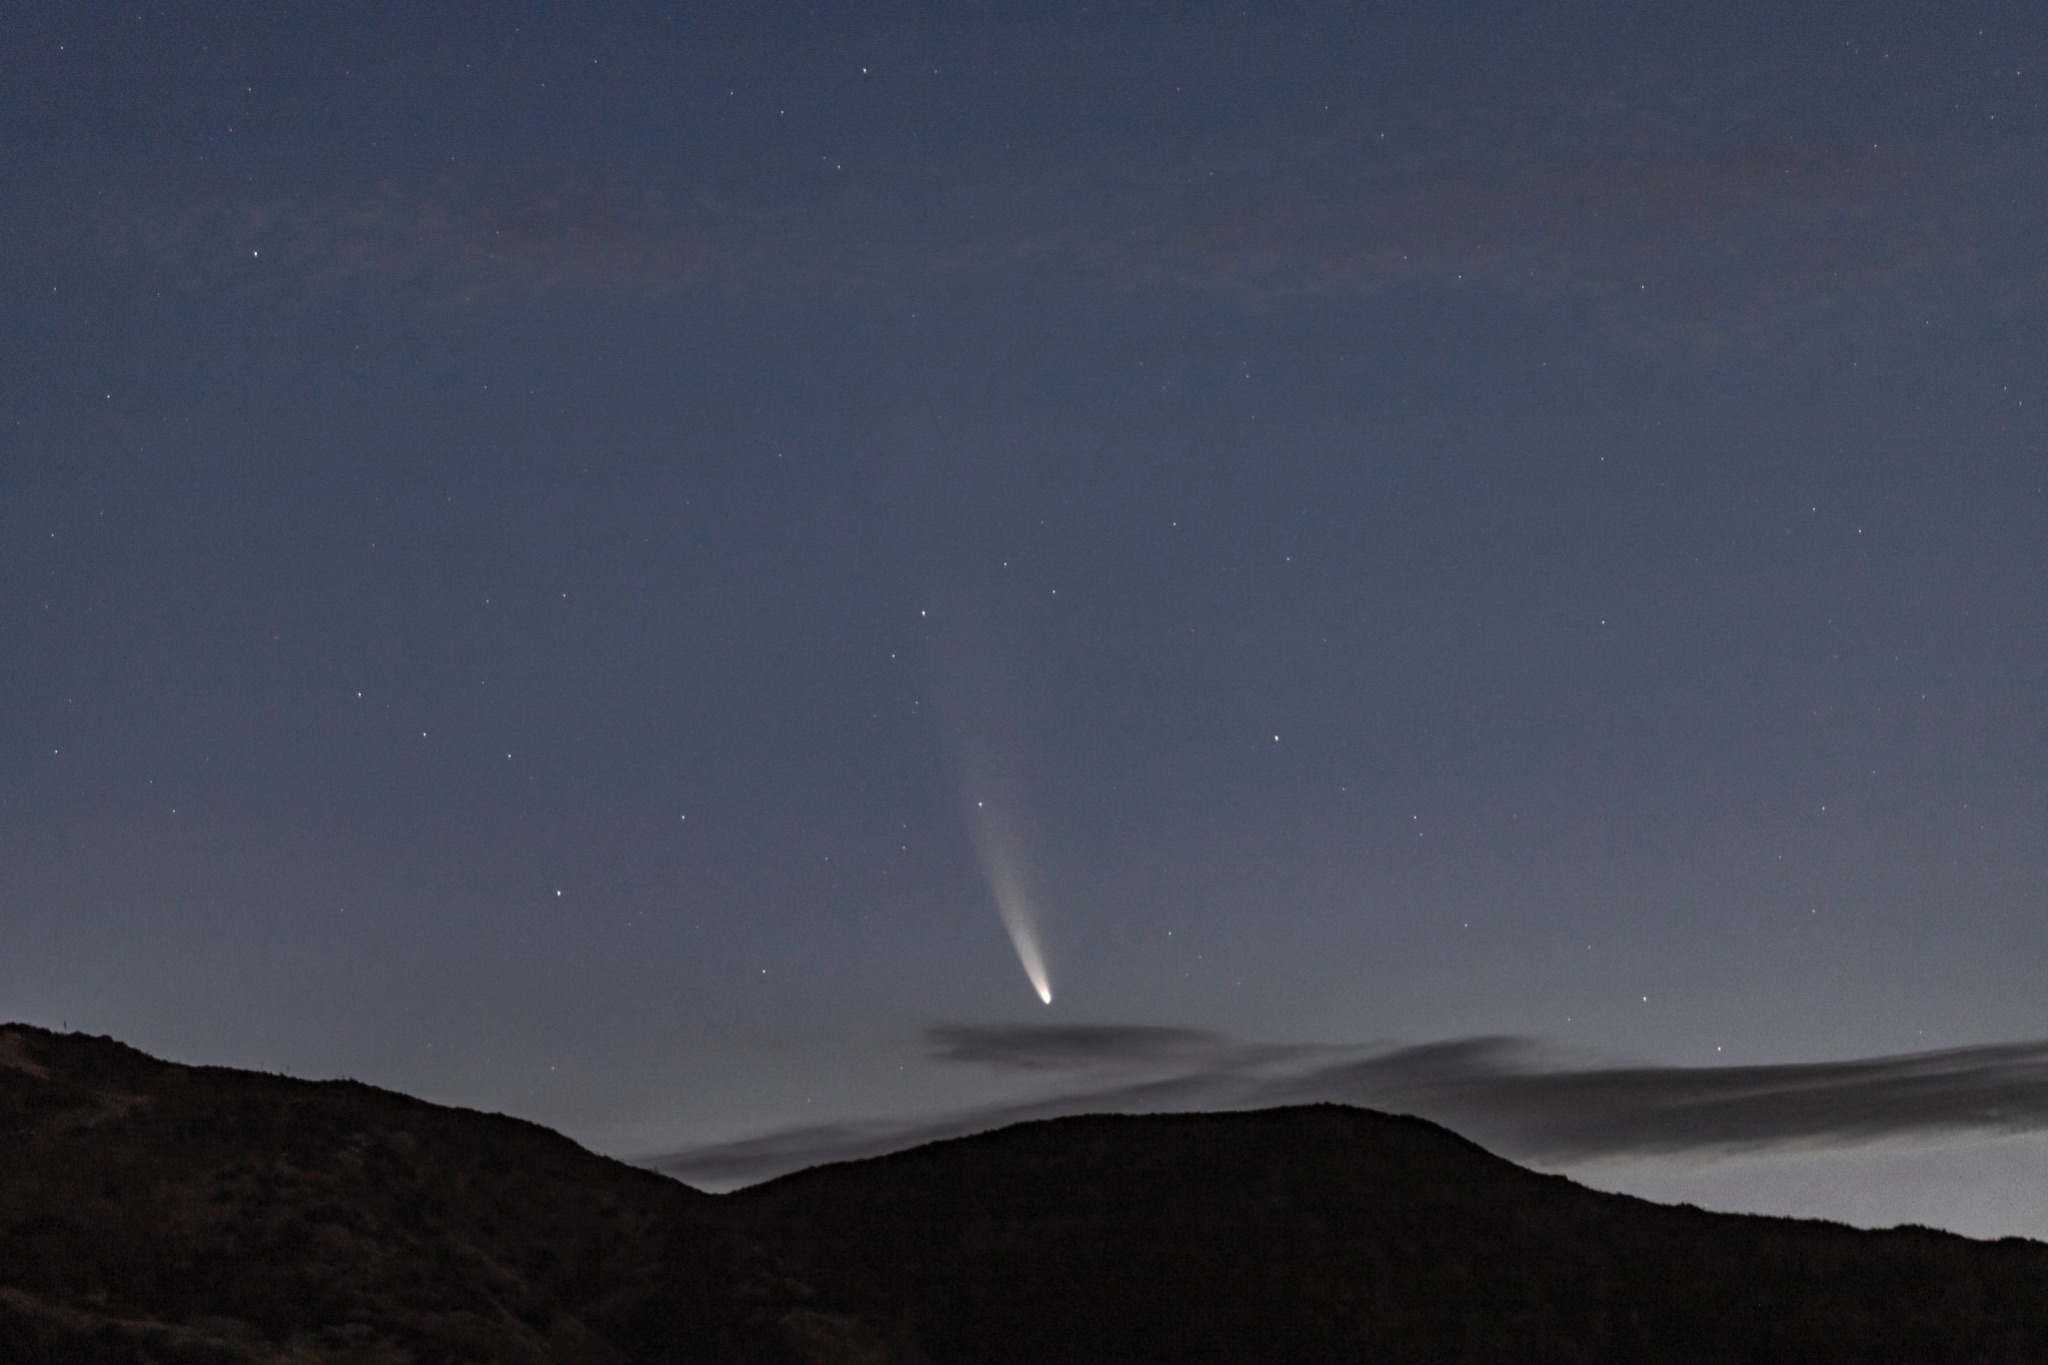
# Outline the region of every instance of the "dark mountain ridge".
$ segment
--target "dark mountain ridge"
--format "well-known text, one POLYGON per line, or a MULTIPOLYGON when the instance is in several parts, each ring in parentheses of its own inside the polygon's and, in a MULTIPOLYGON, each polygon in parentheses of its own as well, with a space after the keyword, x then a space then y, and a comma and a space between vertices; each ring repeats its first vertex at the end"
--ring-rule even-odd
POLYGON ((721 1197, 592 1153, 522 1120, 439 1107, 369 1086, 162 1063, 111 1040, 0 1026, 0 1361, 53 1361, 1018 1362, 1451 1361, 2048 1361, 2048 1245, 1665 1208, 1522 1170, 1429 1123, 1330 1105, 1252 1113, 1056 1119, 801 1173, 721 1197))

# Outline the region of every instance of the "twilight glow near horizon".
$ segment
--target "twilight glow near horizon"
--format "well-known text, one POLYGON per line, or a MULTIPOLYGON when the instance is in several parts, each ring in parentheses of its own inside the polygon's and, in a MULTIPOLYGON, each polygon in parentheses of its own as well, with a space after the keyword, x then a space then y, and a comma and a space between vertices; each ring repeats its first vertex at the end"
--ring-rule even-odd
MULTIPOLYGON (((1637 1096, 1732 1095, 1753 1067, 1870 1076, 1872 1105, 1904 1103, 1925 1052, 1963 1070, 2048 1035, 2048 285, 2039 263, 2048 203, 2048 16, 2016 4, 917 4, 715 7, 533 3, 152 10, 31 0, 0 10, 0 295, 0 1017, 111 1034, 163 1057, 360 1080, 547 1123, 604 1152, 638 1157, 805 1129, 901 1131, 1129 1090, 1265 1098, 1350 1060, 1461 1040, 1518 1038, 1568 1108, 1585 1059, 1658 1081, 1598 1090, 1616 1132, 1637 1096)), ((1816 1099, 1775 1128, 1807 1146, 1703 1164, 1576 1154, 1576 1175, 1721 1206, 2048 1235, 2040 1135, 1840 1125, 1816 1099)), ((1499 1116, 1483 1068, 1456 1073, 1462 1113, 1499 1116)))

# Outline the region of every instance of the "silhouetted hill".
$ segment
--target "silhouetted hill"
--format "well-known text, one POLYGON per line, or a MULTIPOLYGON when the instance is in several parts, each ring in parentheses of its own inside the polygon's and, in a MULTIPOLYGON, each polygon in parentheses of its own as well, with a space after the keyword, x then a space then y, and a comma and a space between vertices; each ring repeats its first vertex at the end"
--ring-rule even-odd
POLYGON ((670 1179, 591 1154, 560 1135, 523 1121, 432 1105, 351 1082, 307 1082, 237 1070, 167 1065, 113 1041, 12 1026, 0 1029, 0 1361, 603 1361, 739 1357, 745 1291, 717 1201, 670 1179), (698 1342, 696 1357, 665 1354, 676 1341, 698 1342))
POLYGON ((719 1198, 582 1150, 561 1136, 516 1120, 430 1105, 369 1087, 163 1064, 109 1040, 0 1027, 0 1361, 146 1361, 972 1362, 1515 1361, 2048 1362, 2048 1246, 1669 1209, 1529 1173, 1427 1123, 1332 1106, 1244 1114, 1057 1119, 808 1172, 719 1198))
POLYGON ((1076 1118, 1035 1123, 853 1164, 810 1170, 727 1197, 753 1235, 772 1242, 822 1305, 907 1329, 889 1344, 905 1359, 1005 1361, 1995 1361, 2048 1361, 2048 1246, 2016 1240, 1988 1244, 1918 1228, 1879 1233, 1809 1221, 1714 1214, 1600 1193, 1516 1167, 1425 1121, 1327 1105, 1239 1114, 1076 1118))

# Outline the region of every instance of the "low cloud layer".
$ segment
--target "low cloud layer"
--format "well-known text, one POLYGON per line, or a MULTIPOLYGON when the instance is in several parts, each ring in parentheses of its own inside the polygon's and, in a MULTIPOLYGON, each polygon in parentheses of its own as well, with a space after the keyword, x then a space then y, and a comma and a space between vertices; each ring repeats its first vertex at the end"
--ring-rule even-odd
POLYGON ((1074 1114, 1239 1110, 1320 1102, 1344 1103, 1430 1118, 1510 1158, 1546 1166, 1648 1156, 1714 1156, 1774 1149, 1843 1147, 1885 1140, 2003 1136, 2048 1131, 2048 1040, 1821 1063, 1697 1068, 1573 1064, 1522 1038, 1475 1038, 1408 1047, 1252 1044, 1192 1029, 1086 1026, 949 1026, 926 1035, 935 1059, 1008 1071, 1039 1081, 1034 1094, 1016 1101, 919 1119, 805 1127, 648 1158, 643 1163, 699 1185, 729 1189, 823 1162, 860 1158, 1023 1121, 1074 1114))

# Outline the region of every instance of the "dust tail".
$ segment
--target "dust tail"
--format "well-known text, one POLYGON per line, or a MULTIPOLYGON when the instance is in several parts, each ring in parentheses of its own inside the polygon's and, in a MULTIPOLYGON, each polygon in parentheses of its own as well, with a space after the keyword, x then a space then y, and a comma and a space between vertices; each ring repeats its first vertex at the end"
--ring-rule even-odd
POLYGON ((1027 978, 1043 1003, 1051 1004, 1052 985, 1044 954, 1037 912, 1029 890, 1018 841, 1000 817, 978 801, 974 812, 973 829, 975 848, 995 904, 1027 978))

